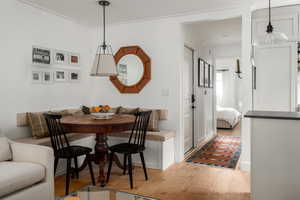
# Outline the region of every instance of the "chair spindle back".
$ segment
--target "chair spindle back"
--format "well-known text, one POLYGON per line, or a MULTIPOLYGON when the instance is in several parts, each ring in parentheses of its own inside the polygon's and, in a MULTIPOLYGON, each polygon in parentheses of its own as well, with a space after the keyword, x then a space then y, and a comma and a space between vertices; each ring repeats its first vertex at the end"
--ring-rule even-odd
POLYGON ((68 140, 64 131, 63 128, 60 123, 60 119, 62 118, 62 115, 56 114, 44 113, 43 115, 45 118, 50 136, 51 140, 51 143, 55 153, 61 149, 70 146, 68 140))
POLYGON ((135 114, 136 117, 134 126, 131 133, 129 140, 129 143, 132 144, 138 145, 140 148, 144 148, 145 146, 145 142, 147 130, 150 118, 152 111, 147 111, 145 112, 139 112, 135 114))

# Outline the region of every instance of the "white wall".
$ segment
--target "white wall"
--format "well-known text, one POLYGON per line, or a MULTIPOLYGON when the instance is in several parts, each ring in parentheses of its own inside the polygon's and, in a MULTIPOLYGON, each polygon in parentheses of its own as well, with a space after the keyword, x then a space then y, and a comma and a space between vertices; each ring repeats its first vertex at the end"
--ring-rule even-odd
POLYGON ((297 79, 298 79, 297 84, 297 105, 300 105, 300 72, 298 72, 297 79))
MULTIPOLYGON (((96 49, 98 30, 93 30, 93 35, 90 34, 90 30, 75 23, 46 13, 13 0, 2 0, 0 9, 1 15, 0 22, 1 26, 0 49, 1 57, 0 62, 2 66, 0 70, 1 77, 0 82, 1 106, 0 125, 4 133, 12 138, 28 136, 29 132, 16 127, 15 120, 17 112, 36 111, 79 106, 81 104, 104 104, 130 106, 137 106, 169 109, 169 120, 161 124, 162 128, 176 130, 176 160, 180 161, 183 157, 183 151, 182 110, 182 72, 184 35, 181 28, 181 23, 191 21, 218 19, 234 17, 241 15, 241 9, 237 8, 221 11, 204 13, 181 17, 112 26, 109 30, 108 36, 115 51, 121 46, 132 45, 140 45, 148 53, 152 60, 152 81, 138 94, 128 95, 120 94, 107 78, 89 78, 88 74, 96 49), (38 45, 81 53, 82 68, 82 79, 80 84, 32 85, 29 79, 31 51, 31 45, 38 45)), ((248 59, 247 49, 243 52, 243 61, 248 59)), ((251 85, 251 80, 246 79, 245 85, 251 85)), ((249 48, 246 39, 243 48, 249 48)), ((246 29, 249 33, 244 33, 246 38, 251 32, 246 29)), ((245 14, 245 22, 250 17, 245 14)))
MULTIPOLYGON (((93 91, 91 95, 91 104, 109 104, 115 106, 120 105, 130 107, 136 107, 159 108, 168 109, 169 113, 169 120, 161 123, 161 128, 175 130, 177 135, 176 139, 177 161, 181 160, 183 157, 181 140, 180 110, 181 84, 180 63, 183 62, 183 42, 181 36, 181 32, 179 23, 172 19, 149 21, 141 23, 133 23, 110 26, 108 29, 108 42, 113 46, 115 53, 120 47, 132 45, 138 45, 148 54, 151 59, 152 64, 151 73, 152 79, 139 94, 121 94, 107 78, 94 79, 92 86, 89 90, 93 91)), ((97 34, 99 30, 95 30, 95 41, 99 40, 97 34)))
POLYGON ((219 102, 221 106, 226 107, 230 107, 238 109, 240 109, 238 105, 240 101, 238 93, 239 92, 238 87, 241 81, 237 76, 235 72, 236 71, 237 59, 240 59, 241 55, 241 45, 239 44, 232 44, 234 45, 229 45, 217 46, 213 48, 214 55, 216 64, 216 69, 227 69, 230 71, 222 72, 223 80, 223 97, 221 102, 219 102))
MULTIPOLYGON (((243 78, 239 87, 239 91, 240 98, 243 103, 241 106, 241 111, 244 115, 248 110, 252 110, 252 70, 250 61, 251 55, 251 30, 252 21, 251 16, 255 9, 265 8, 268 7, 268 2, 259 0, 253 0, 249 1, 245 1, 245 5, 243 9, 242 32, 242 65, 243 78)), ((251 124, 250 120, 244 118, 242 121, 242 136, 241 134, 242 142, 242 148, 243 148, 241 156, 241 169, 250 171, 251 149, 250 130, 251 124)), ((299 4, 300 2, 299 0, 276 0, 271 2, 273 7, 278 6, 284 6, 296 4, 299 4)))
MULTIPOLYGON (((214 87, 212 88, 199 88, 202 100, 202 105, 201 105, 204 118, 203 126, 206 139, 212 137, 215 133, 216 135, 216 90, 215 81, 214 83, 214 87)), ((215 57, 213 49, 209 47, 199 47, 199 54, 198 56, 203 59, 210 64, 214 66, 215 66, 215 57)))
POLYGON ((194 34, 192 29, 185 25, 182 25, 182 31, 184 38, 184 44, 189 47, 194 49, 194 88, 195 100, 196 100, 194 104, 195 108, 194 113, 194 145, 196 146, 202 142, 206 137, 205 131, 206 133, 206 131, 205 127, 207 119, 207 113, 205 113, 204 104, 205 103, 204 98, 204 89, 198 87, 198 63, 199 53, 200 55, 199 49, 197 45, 198 38, 194 34))
MULTIPOLYGON (((245 58, 242 57, 242 49, 241 44, 237 43, 219 45, 217 49, 215 45, 209 46, 199 47, 199 38, 190 31, 192 30, 188 28, 184 30, 185 36, 185 43, 193 47, 193 44, 196 44, 197 54, 201 57, 205 59, 215 65, 215 61, 216 57, 226 58, 235 57, 241 57, 241 64, 242 72, 244 68, 246 69, 243 75, 247 78, 243 81, 239 79, 239 84, 236 84, 238 96, 236 99, 239 102, 242 96, 251 90, 251 71, 247 70, 252 68, 250 64, 248 60, 251 56, 246 53, 250 52, 251 46, 251 40, 246 40, 244 44, 243 44, 245 48, 248 48, 244 54, 245 58), (241 84, 243 83, 246 88, 241 95, 240 83, 241 84), (248 61, 247 63, 244 61, 248 61)), ((222 12, 214 13, 207 13, 202 16, 187 17, 188 22, 195 22, 204 21, 212 21, 235 18, 242 16, 246 21, 250 20, 250 26, 251 24, 251 15, 245 15, 242 13, 246 12, 248 14, 250 11, 250 4, 245 3, 244 7, 239 10, 226 11, 222 12)), ((199 104, 201 109, 198 115, 203 116, 209 115, 208 120, 203 120, 206 122, 200 123, 200 129, 204 127, 204 132, 216 131, 209 128, 212 120, 215 123, 214 119, 215 113, 209 114, 208 108, 214 103, 216 99, 211 99, 213 90, 208 89, 199 90, 200 99, 199 104)), ((249 170, 250 166, 249 164, 250 162, 250 148, 248 144, 250 144, 250 138, 246 134, 245 141, 242 135, 242 140, 244 140, 245 146, 243 148, 245 160, 246 165, 241 166, 243 170, 249 170)), ((240 26, 242 29, 242 37, 247 38, 251 38, 251 31, 248 30, 247 24, 245 24, 246 32, 244 27, 240 26)), ((245 103, 239 106, 240 110, 245 111, 251 107, 251 103, 247 100, 245 103)), ((185 27, 190 25, 188 24, 185 27)))
MULTIPOLYGON (((239 108, 242 113, 243 114, 252 109, 252 72, 250 60, 251 52, 251 15, 253 3, 252 1, 244 1, 243 5, 240 9, 236 10, 227 10, 223 12, 221 11, 217 13, 206 13, 201 16, 195 16, 187 17, 186 21, 187 20, 193 21, 193 22, 201 20, 216 20, 228 18, 232 18, 242 16, 242 22, 241 57, 241 69, 243 73, 243 78, 238 85, 238 99, 241 99, 242 105, 239 101, 239 108)), ((251 170, 250 169, 250 121, 246 119, 243 119, 242 124, 241 138, 242 142, 242 149, 243 147, 241 158, 241 169, 247 171, 251 170)))
POLYGON ((25 137, 31 133, 26 129, 20 128, 16 128, 16 113, 21 112, 36 111, 40 111, 59 108, 78 107, 82 104, 88 103, 89 83, 87 77, 91 65, 93 52, 91 50, 91 30, 75 23, 28 6, 15 0, 1 0, 0 13, 1 13, 0 22, 0 42, 1 46, 0 51, 0 78, 0 92, 1 96, 0 105, 1 109, 0 116, 0 126, 4 134, 11 138, 20 138, 25 137), (31 84, 30 75, 32 69, 42 69, 31 66, 31 61, 32 45, 34 45, 81 53, 81 65, 82 79, 80 83, 57 83, 50 85, 31 84))
MULTIPOLYGON (((200 57, 216 67, 217 70, 219 65, 228 65, 231 71, 224 75, 224 98, 221 106, 238 108, 239 96, 237 86, 239 81, 237 80, 235 72, 236 63, 236 59, 241 57, 241 16, 235 16, 233 17, 223 18, 215 20, 201 20, 191 23, 185 23, 183 26, 185 44, 196 49, 196 57, 195 62, 197 68, 197 58, 200 57), (227 26, 227 30, 223 28, 227 26)), ((216 133, 216 110, 215 112, 216 104, 216 86, 214 89, 200 88, 196 87, 195 91, 196 97, 195 124, 195 141, 198 143, 211 136, 216 133)), ((197 74, 196 72, 195 80, 197 81, 197 74)))
MULTIPOLYGON (((241 67, 243 74, 243 78, 239 87, 239 91, 240 98, 243 103, 241 106, 241 111, 243 115, 248 111, 252 109, 252 68, 250 60, 251 56, 251 48, 252 50, 251 41, 251 14, 250 3, 244 7, 243 13, 242 28, 242 58, 241 67)), ((242 145, 241 164, 241 169, 244 170, 250 171, 250 164, 251 155, 250 150, 251 143, 250 132, 251 124, 249 119, 243 118, 241 126, 241 141, 242 145)))

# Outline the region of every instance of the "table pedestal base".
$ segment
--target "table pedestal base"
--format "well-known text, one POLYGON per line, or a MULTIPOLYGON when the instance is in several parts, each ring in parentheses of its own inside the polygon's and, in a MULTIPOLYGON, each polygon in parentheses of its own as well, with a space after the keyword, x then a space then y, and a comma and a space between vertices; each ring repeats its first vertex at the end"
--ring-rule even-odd
MULTIPOLYGON (((105 134, 97 134, 96 137, 95 153, 90 156, 92 161, 99 166, 99 172, 98 181, 102 187, 105 187, 106 183, 106 179, 105 168, 107 161, 108 154, 107 135, 105 134)), ((120 169, 124 169, 124 167, 121 163, 117 155, 114 154, 113 159, 113 160, 120 169)), ((87 165, 88 164, 86 159, 85 159, 82 165, 79 169, 79 171, 80 171, 84 170, 87 165)))
MULTIPOLYGON (((98 182, 100 182, 100 184, 103 188, 106 184, 106 180, 105 167, 107 162, 108 154, 108 148, 107 139, 108 139, 106 134, 96 134, 96 138, 95 153, 93 156, 93 162, 99 165, 99 171, 98 182)), ((114 155, 113 158, 114 161, 118 167, 122 169, 124 168, 123 166, 116 155, 114 155)))

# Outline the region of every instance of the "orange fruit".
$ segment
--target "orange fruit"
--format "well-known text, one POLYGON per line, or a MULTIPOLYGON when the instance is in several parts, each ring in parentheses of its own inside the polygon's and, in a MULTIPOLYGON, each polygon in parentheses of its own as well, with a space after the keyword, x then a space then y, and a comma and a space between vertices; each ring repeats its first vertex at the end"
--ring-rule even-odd
POLYGON ((95 107, 95 112, 100 112, 102 110, 101 107, 95 107))

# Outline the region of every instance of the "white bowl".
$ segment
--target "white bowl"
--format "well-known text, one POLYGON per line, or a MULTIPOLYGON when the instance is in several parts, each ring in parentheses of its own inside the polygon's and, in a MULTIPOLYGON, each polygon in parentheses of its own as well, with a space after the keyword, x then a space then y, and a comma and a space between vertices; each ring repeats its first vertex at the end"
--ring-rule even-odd
POLYGON ((96 118, 94 119, 111 119, 113 117, 114 113, 92 113, 90 114, 96 118))

